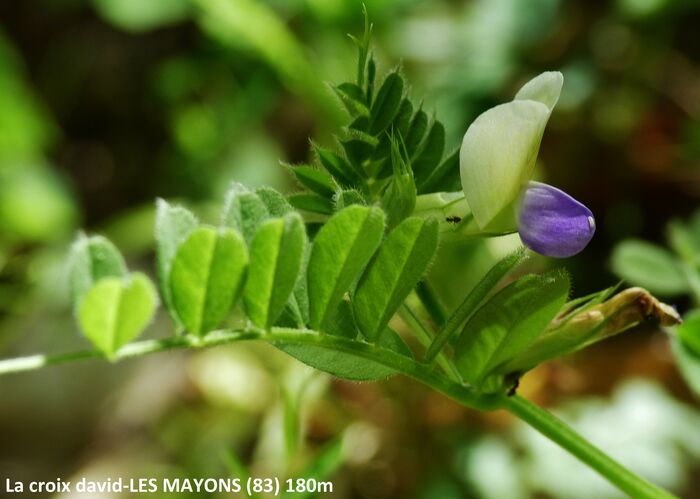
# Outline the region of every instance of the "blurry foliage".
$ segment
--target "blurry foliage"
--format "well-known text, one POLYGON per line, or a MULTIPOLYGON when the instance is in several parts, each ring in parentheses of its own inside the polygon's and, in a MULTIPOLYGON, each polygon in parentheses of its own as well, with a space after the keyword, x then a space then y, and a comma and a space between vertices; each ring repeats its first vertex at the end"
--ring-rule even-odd
POLYGON ((683 315, 684 323, 674 328, 676 334, 672 341, 673 352, 677 363, 689 387, 700 397, 700 210, 696 210, 688 220, 673 220, 668 223, 666 233, 669 249, 643 240, 631 239, 622 241, 612 250, 611 267, 615 273, 629 283, 645 287, 661 296, 676 297, 689 296, 690 305, 683 315))
MULTIPOLYGON (((36 337, 51 339, 47 349, 76 342, 68 317, 51 306, 65 300, 60 292, 62 254, 36 243, 67 241, 81 218, 113 239, 137 268, 152 240, 153 196, 187 197, 206 220, 209 200, 222 196, 232 178, 253 185, 292 186, 291 176, 276 161, 303 163, 312 159, 307 135, 324 136, 341 109, 331 90, 318 86, 317 80, 338 81, 355 73, 345 32, 357 32, 363 18, 356 0, 105 0, 43 1, 1 3, 0 12, 0 343, 6 354, 35 350, 36 337)), ((700 43, 696 35, 700 11, 691 0, 618 0, 610 3, 500 0, 448 1, 366 0, 375 30, 380 75, 401 60, 417 94, 429 96, 425 111, 437 110, 447 129, 459 133, 481 111, 508 96, 525 80, 545 69, 561 69, 567 82, 542 149, 542 171, 556 184, 591 206, 602 226, 590 250, 568 263, 582 294, 608 282, 601 265, 613 243, 627 237, 659 240, 658 228, 673 215, 686 215, 698 204, 700 148, 700 43)), ((2 466, 19 476, 106 475, 117 473, 193 475, 237 466, 235 455, 253 469, 266 470, 286 448, 280 432, 283 407, 266 376, 277 376, 269 350, 240 353, 239 347, 166 360, 163 356, 113 370, 92 365, 53 371, 2 386, 2 466), (254 379, 261 388, 255 393, 230 393, 231 386, 245 387, 254 379), (117 396, 108 397, 108 385, 121 387, 117 396), (260 442, 255 438, 267 419, 260 442), (247 381, 236 385, 227 376, 247 381)), ((461 497, 481 494, 475 471, 453 473, 443 458, 462 441, 466 446, 496 423, 479 422, 449 403, 403 387, 406 382, 394 380, 377 387, 322 381, 299 436, 300 448, 289 469, 298 470, 314 462, 310 455, 345 431, 360 446, 341 461, 352 470, 334 478, 348 496, 405 497, 423 483, 422 497, 461 497), (436 466, 422 469, 428 455, 436 466)), ((511 236, 484 244, 442 249, 431 277, 452 284, 443 298, 450 305, 480 278, 462 271, 478 262, 483 270, 512 247, 511 236)), ((481 463, 502 464, 502 485, 526 486, 512 466, 541 455, 538 445, 521 436, 515 440, 527 452, 514 455, 509 443, 477 444, 481 463)), ((647 387, 651 406, 633 409, 638 416, 653 407, 674 414, 687 409, 647 387)), ((674 269, 659 279, 653 265, 643 265, 645 276, 665 282, 669 295, 686 293, 674 269)), ((575 493, 576 483, 530 485, 548 494, 575 493)), ((543 481, 559 472, 529 464, 543 481)), ((617 415, 602 424, 625 436, 617 415)), ((657 247, 675 267, 688 262, 657 247)), ((280 357, 280 374, 300 367, 280 357)), ((674 429, 677 419, 661 418, 658 427, 674 429)), ((675 444, 660 442, 675 463, 675 444)), ((458 144, 459 135, 445 137, 447 150, 458 144)), ((668 482, 683 485, 677 468, 668 482)))
MULTIPOLYGON (((700 459, 700 439, 694 429, 700 422, 700 413, 674 399, 656 385, 640 379, 632 379, 617 387, 609 400, 594 398, 583 398, 563 404, 557 411, 562 418, 571 422, 574 427, 637 472, 652 477, 654 481, 671 490, 680 490, 688 485, 688 476, 694 470, 688 465, 700 459), (625 420, 625 431, 620 431, 619 422, 625 420)), ((518 424, 512 430, 515 448, 493 435, 481 438, 474 444, 464 447, 457 455, 455 466, 466 480, 473 484, 482 498, 506 497, 515 499, 531 497, 543 493, 550 497, 561 497, 586 499, 592 497, 620 498, 627 497, 587 470, 579 473, 576 469, 578 463, 526 426, 518 424)))

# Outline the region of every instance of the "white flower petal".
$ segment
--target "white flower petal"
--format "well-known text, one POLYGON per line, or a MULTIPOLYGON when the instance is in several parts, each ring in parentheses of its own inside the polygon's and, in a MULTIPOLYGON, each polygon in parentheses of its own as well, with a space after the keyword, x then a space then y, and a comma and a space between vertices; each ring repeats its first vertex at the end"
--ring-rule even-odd
POLYGON ((517 100, 491 108, 480 115, 469 127, 464 137, 460 153, 460 170, 462 185, 467 201, 473 212, 478 225, 483 229, 517 199, 532 175, 542 136, 550 114, 550 108, 540 102, 532 100, 517 100))
POLYGON ((563 85, 563 74, 557 71, 551 71, 542 73, 525 84, 516 94, 515 100, 531 100, 539 102, 548 107, 550 114, 558 101, 563 85))

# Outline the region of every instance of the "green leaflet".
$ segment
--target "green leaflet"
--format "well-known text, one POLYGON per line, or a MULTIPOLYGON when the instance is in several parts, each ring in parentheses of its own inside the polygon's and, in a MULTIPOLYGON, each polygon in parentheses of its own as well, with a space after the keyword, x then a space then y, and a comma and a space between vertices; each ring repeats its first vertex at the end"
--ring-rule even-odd
POLYGON ((295 208, 301 210, 326 215, 333 213, 334 204, 332 200, 312 193, 299 193, 290 195, 288 199, 290 204, 295 208))
POLYGON ((159 198, 156 203, 156 212, 155 231, 157 267, 159 283, 164 303, 168 312, 179 327, 183 325, 177 314, 173 304, 169 280, 172 263, 179 246, 198 225, 198 219, 188 210, 179 206, 173 206, 159 198))
POLYGON ((516 373, 521 374, 548 360, 567 355, 605 337, 604 328, 613 319, 612 314, 608 318, 596 308, 613 294, 615 288, 609 288, 593 295, 588 301, 575 300, 566 304, 560 312, 542 333, 515 357, 500 367, 497 371, 504 374, 516 373), (583 303, 577 306, 571 303, 583 303))
POLYGON ((392 122, 398 111, 402 100, 404 83, 402 78, 397 72, 393 72, 386 77, 375 98, 370 110, 369 134, 376 135, 386 129, 388 125, 392 122))
MULTIPOLYGON (((309 251, 309 245, 305 245, 305 249, 302 263, 302 267, 295 287, 293 293, 289 298, 287 309, 295 326, 306 326, 308 323, 308 299, 306 287, 306 266, 308 261, 309 251)), ((257 194, 266 207, 270 215, 274 217, 282 217, 290 213, 294 212, 294 208, 282 194, 272 188, 266 187, 261 187, 256 190, 257 194)))
POLYGON ((423 144, 419 155, 413 160, 412 165, 415 175, 417 184, 420 184, 425 181, 438 166, 442 158, 445 146, 445 128, 441 122, 435 121, 432 125, 427 135, 423 144))
POLYGON ((443 328, 438 332, 426 353, 425 358, 426 362, 432 361, 461 325, 470 318, 487 297, 496 287, 501 280, 517 265, 525 259, 526 253, 523 248, 501 259, 488 272, 474 287, 462 302, 447 320, 443 328))
POLYGON ((359 165, 372 154, 379 141, 377 138, 351 126, 342 129, 341 142, 342 147, 351 163, 355 165, 359 165))
POLYGON ((327 334, 344 337, 350 339, 356 339, 358 334, 357 326, 354 317, 352 306, 348 300, 341 300, 332 318, 328 321, 327 334))
POLYGON ((309 305, 307 279, 307 273, 308 263, 310 255, 311 245, 306 244, 301 267, 296 285, 290 298, 288 306, 297 322, 299 326, 306 326, 309 322, 309 305))
POLYGON ((459 148, 454 148, 456 149, 442 161, 419 186, 418 190, 419 194, 453 190, 459 179, 459 148))
POLYGON ((346 187, 352 187, 360 184, 362 181, 358 174, 350 163, 342 157, 332 151, 313 145, 315 150, 323 167, 342 185, 346 187))
POLYGON ((403 137, 406 137, 410 124, 411 118, 413 111, 413 106, 411 102, 408 98, 404 98, 402 101, 393 123, 394 130, 403 137))
POLYGON ((332 198, 336 192, 336 187, 331 176, 327 173, 321 170, 307 166, 303 165, 299 166, 293 166, 289 168, 298 182, 302 185, 320 196, 327 198, 332 198))
POLYGON ((353 83, 346 82, 334 87, 333 88, 351 116, 369 116, 369 111, 364 102, 365 97, 361 88, 353 83))
POLYGON ((118 349, 138 336, 152 319, 158 303, 156 290, 149 278, 141 273, 135 273, 125 277, 104 277, 95 283, 85 295, 79 307, 78 320, 83 333, 96 347, 108 357, 113 357, 118 349))
POLYGON ((366 98, 367 102, 372 102, 373 93, 376 74, 376 64, 373 55, 370 54, 367 64, 367 89, 366 98))
POLYGON ((672 349, 676 362, 683 377, 690 388, 694 392, 697 397, 700 397, 700 357, 681 341, 672 338, 671 343, 672 349))
POLYGON ((345 208, 352 205, 364 205, 366 204, 362 194, 355 190, 342 190, 338 191, 334 197, 335 211, 340 211, 345 208))
POLYGON ((360 280, 353 299, 356 321, 361 332, 368 340, 373 341, 379 332, 385 328, 391 318, 425 272, 436 252, 438 243, 438 223, 433 219, 424 219, 413 217, 405 220, 394 229, 385 240, 360 280))
MULTIPOLYGON (((274 217, 281 217, 294 210, 283 194, 271 187, 263 186, 256 189, 255 192, 267 209, 269 216, 274 217)), ((260 219, 258 224, 262 222, 260 219)))
POLYGON ((244 299, 247 315, 253 323, 262 328, 268 328, 273 325, 282 312, 295 286, 303 260, 306 236, 303 222, 298 214, 291 214, 283 218, 269 220, 261 225, 252 241, 248 277, 244 292, 244 299))
POLYGON ((700 357, 700 310, 694 310, 687 313, 683 318, 683 323, 676 327, 676 332, 683 345, 695 354, 695 356, 700 357))
POLYGON ((71 248, 68 266, 69 283, 73 307, 77 311, 81 300, 97 281, 105 277, 120 277, 126 275, 127 271, 126 265, 120 252, 109 240, 101 236, 87 237, 81 234, 71 248))
POLYGON ((335 214, 319 231, 313 243, 307 271, 310 312, 310 323, 313 329, 325 331, 327 320, 335 310, 344 294, 358 277, 375 251, 381 241, 384 225, 384 215, 380 209, 353 205, 335 214))
MULTIPOLYGON (((310 366, 340 378, 355 381, 369 381, 385 379, 396 374, 394 370, 375 362, 353 354, 317 345, 303 345, 284 343, 274 343, 278 348, 304 363, 310 366)), ((387 328, 379 336, 377 344, 387 349, 408 357, 412 357, 411 351, 395 331, 387 328)))
POLYGON ((541 275, 528 275, 520 278, 503 289, 478 310, 466 324, 455 351, 456 364, 465 381, 478 387, 492 371, 515 356, 532 342, 547 326, 563 306, 567 298, 569 290, 569 278, 564 274, 558 273, 541 275))
POLYGON ((681 294, 688 291, 688 283, 685 277, 677 259, 666 249, 645 241, 632 239, 624 241, 616 246, 611 257, 612 270, 619 276, 632 284, 643 287, 654 293, 668 296, 681 294))
POLYGON ((260 223, 269 217, 269 212, 266 205, 257 193, 251 191, 246 187, 238 183, 233 183, 226 196, 225 201, 221 224, 222 226, 231 228, 242 234, 247 244, 251 242, 260 223))
POLYGON ((216 229, 209 227, 199 227, 179 247, 172 265, 170 280, 173 303, 177 313, 188 331, 193 334, 202 335, 217 327, 227 315, 235 300, 242 286, 248 259, 246 245, 238 233, 229 229, 216 229))
POLYGON ((404 140, 408 155, 411 157, 415 154, 419 147, 427 130, 428 124, 428 116, 422 109, 418 109, 415 114, 411 122, 404 140))

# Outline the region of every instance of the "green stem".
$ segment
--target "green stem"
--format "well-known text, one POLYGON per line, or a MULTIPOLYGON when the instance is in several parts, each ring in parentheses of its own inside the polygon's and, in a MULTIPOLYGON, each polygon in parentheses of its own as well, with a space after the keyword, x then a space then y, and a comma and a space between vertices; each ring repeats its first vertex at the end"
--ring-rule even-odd
POLYGON ((439 327, 443 326, 447 317, 447 313, 444 306, 433 289, 427 281, 424 280, 419 282, 416 288, 416 294, 430 316, 431 320, 439 327))
POLYGON ((526 254, 525 250, 519 250, 502 259, 491 268, 488 272, 472 289, 462 302, 445 322, 442 328, 434 338, 425 355, 424 361, 429 364, 433 361, 460 327, 474 314, 479 306, 506 275, 525 258, 526 254))
MULTIPOLYGON (((480 395, 470 388, 448 379, 430 367, 419 363, 408 357, 376 345, 336 336, 319 334, 315 331, 283 328, 273 328, 268 332, 255 328, 230 331, 214 331, 201 338, 190 336, 175 337, 159 340, 146 340, 129 344, 116 352, 113 362, 155 353, 186 348, 200 348, 216 346, 246 340, 263 340, 272 343, 282 343, 302 345, 313 345, 358 356, 381 364, 427 385, 468 407, 480 410, 492 410, 498 407, 498 396, 480 395)), ((71 353, 54 355, 36 355, 11 359, 0 360, 0 375, 36 370, 45 367, 69 363, 73 361, 104 358, 102 353, 95 349, 71 353)))
MULTIPOLYGON (((399 315, 414 333, 419 341, 424 347, 428 347, 431 343, 433 339, 433 335, 428 330, 416 315, 412 309, 404 303, 399 310, 399 315)), ((443 352, 440 352, 437 357, 437 362, 445 373, 448 376, 454 381, 461 381, 461 376, 457 371, 453 363, 445 356, 443 352)))
MULTIPOLYGON (((316 346, 361 357, 383 365, 412 378, 424 384, 467 407, 480 410, 506 409, 587 464, 622 490, 637 498, 673 498, 674 496, 660 489, 634 474, 585 440, 564 423, 546 411, 518 396, 510 397, 501 394, 489 395, 481 394, 468 387, 447 378, 427 365, 395 352, 376 345, 329 335, 322 335, 313 331, 282 328, 274 328, 269 332, 252 328, 232 331, 215 331, 203 337, 182 336, 159 340, 148 340, 132 343, 119 350, 114 357, 114 361, 137 357, 153 353, 185 348, 200 348, 221 345, 246 340, 264 340, 274 344, 281 343, 316 346)), ((69 363, 73 361, 102 358, 102 354, 95 350, 84 351, 55 355, 36 355, 12 359, 0 360, 0 375, 35 370, 49 366, 69 363)))
POLYGON ((567 425, 549 412, 518 395, 504 398, 503 408, 512 413, 602 475, 621 490, 638 499, 667 499, 675 496, 646 481, 608 456, 602 451, 587 441, 567 425))

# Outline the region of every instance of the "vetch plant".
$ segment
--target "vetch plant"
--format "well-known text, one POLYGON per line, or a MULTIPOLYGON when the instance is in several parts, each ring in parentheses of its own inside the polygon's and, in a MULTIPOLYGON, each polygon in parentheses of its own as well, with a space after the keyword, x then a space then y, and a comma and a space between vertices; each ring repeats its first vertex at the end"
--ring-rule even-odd
POLYGON ((500 260, 444 318, 435 313, 437 300, 426 287, 415 295, 435 320, 429 325, 415 310, 413 295, 436 256, 438 246, 454 239, 488 237, 518 231, 526 246, 549 256, 566 257, 583 249, 594 233, 593 216, 587 208, 554 187, 530 182, 544 129, 564 82, 560 73, 544 73, 523 86, 513 101, 484 112, 468 129, 461 148, 445 153, 445 128, 406 95, 406 85, 400 70, 393 70, 378 84, 375 63, 369 49, 370 27, 358 43, 359 61, 356 80, 333 87, 349 118, 336 135, 337 148, 313 143, 315 164, 287 166, 304 190, 287 196, 267 187, 251 190, 237 183, 230 186, 218 225, 203 224, 185 208, 158 199, 155 232, 159 293, 145 274, 129 272, 118 250, 105 238, 80 236, 73 247, 69 265, 72 297, 78 325, 95 350, 1 360, 0 375, 102 356, 113 361, 179 348, 200 348, 251 340, 267 342, 309 365, 338 377, 356 381, 375 381, 399 374, 407 375, 466 406, 479 410, 506 409, 537 429, 634 497, 658 498, 672 496, 633 474, 544 410, 515 394, 520 377, 538 364, 582 348, 655 316, 664 326, 679 321, 675 312, 639 287, 617 293, 612 288, 571 301, 569 276, 561 271, 513 277, 514 271, 529 255, 524 248, 500 260), (133 341, 151 321, 160 300, 172 320, 175 334, 168 339, 133 341), (400 319, 421 348, 410 348, 397 331, 400 319))

